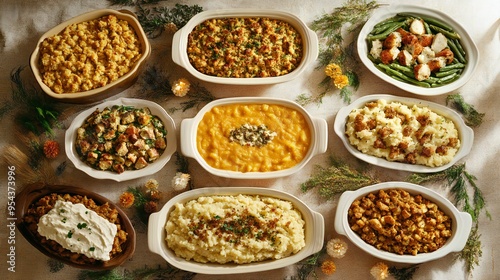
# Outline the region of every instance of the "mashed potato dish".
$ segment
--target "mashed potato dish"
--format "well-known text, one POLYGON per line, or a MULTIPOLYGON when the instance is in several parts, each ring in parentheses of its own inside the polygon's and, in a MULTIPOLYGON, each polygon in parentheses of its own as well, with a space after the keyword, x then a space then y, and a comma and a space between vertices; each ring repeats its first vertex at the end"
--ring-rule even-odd
POLYGON ((426 107, 414 105, 408 106, 399 102, 391 102, 382 99, 367 103, 364 107, 350 111, 346 125, 346 131, 350 144, 363 153, 393 161, 436 167, 445 165, 451 161, 460 147, 459 133, 454 123, 450 120, 432 111, 426 107))
POLYGON ((202 263, 234 263, 241 264, 268 260, 285 258, 298 252, 305 246, 305 223, 300 212, 295 209, 291 202, 275 198, 240 194, 238 195, 225 195, 203 196, 185 203, 177 203, 168 216, 165 228, 167 245, 180 257, 202 263))

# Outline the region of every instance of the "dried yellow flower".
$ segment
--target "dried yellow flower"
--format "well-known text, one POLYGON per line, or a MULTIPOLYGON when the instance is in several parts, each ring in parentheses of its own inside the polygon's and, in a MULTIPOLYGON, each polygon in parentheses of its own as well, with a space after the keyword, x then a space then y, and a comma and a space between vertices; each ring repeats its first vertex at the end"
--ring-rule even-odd
POLYGON ((321 266, 321 271, 326 275, 331 275, 336 272, 336 267, 335 263, 331 260, 327 260, 323 262, 321 266))
POLYGON ((190 83, 187 79, 183 78, 181 78, 173 82, 172 89, 172 91, 176 96, 181 97, 185 96, 188 92, 190 88, 190 83))
POLYGON ((344 257, 348 247, 347 243, 340 239, 336 238, 329 240, 326 247, 327 253, 330 256, 334 258, 340 258, 344 257))
POLYGON ((334 78, 339 75, 342 75, 342 71, 340 66, 334 63, 330 63, 332 64, 328 64, 325 68, 325 74, 333 79, 334 78))
POLYGON ((172 22, 171 22, 164 24, 164 29, 167 33, 172 34, 176 32, 177 30, 178 32, 178 28, 176 24, 172 22))
POLYGON ((347 76, 345 75, 337 75, 333 80, 334 84, 338 89, 342 89, 343 88, 349 84, 349 80, 347 76))
POLYGON ((159 184, 157 181, 158 180, 153 179, 149 179, 145 184, 146 189, 150 190, 154 190, 158 188, 159 184))
POLYGON ((379 262, 373 266, 370 271, 371 275, 377 280, 383 280, 388 278, 389 274, 389 270, 388 266, 384 263, 383 262, 379 262))

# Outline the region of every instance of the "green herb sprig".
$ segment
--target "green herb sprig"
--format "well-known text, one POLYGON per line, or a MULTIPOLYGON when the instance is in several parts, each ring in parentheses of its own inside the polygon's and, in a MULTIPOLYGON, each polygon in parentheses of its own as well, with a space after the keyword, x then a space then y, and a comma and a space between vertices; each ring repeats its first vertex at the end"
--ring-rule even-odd
POLYGON ((312 255, 306 259, 298 263, 297 267, 297 275, 290 278, 293 280, 301 280, 310 279, 311 276, 314 279, 319 279, 317 274, 316 273, 315 269, 320 266, 319 258, 327 251, 324 247, 322 250, 312 255))
MULTIPOLYGON (((352 41, 345 47, 345 39, 343 35, 344 28, 347 27, 347 32, 352 35, 358 33, 362 25, 367 19, 373 10, 377 9, 380 5, 375 1, 367 2, 363 0, 348 0, 340 7, 335 8, 333 12, 329 14, 325 14, 311 24, 311 28, 318 33, 321 40, 325 45, 320 51, 318 58, 319 64, 318 69, 326 66, 331 63, 339 64, 343 68, 343 72, 349 77, 349 86, 343 87, 340 91, 340 95, 346 103, 350 103, 353 92, 351 88, 355 90, 359 87, 359 80, 356 71, 356 61, 354 51, 354 44, 352 41)), ((325 77, 319 85, 326 90, 315 97, 309 96, 302 94, 296 101, 303 105, 311 102, 320 103, 322 99, 328 92, 334 88, 330 77, 325 77)))
POLYGON ((475 109, 473 105, 468 104, 464 99, 463 96, 458 93, 456 94, 447 95, 446 102, 447 105, 457 109, 463 116, 465 120, 466 124, 472 127, 478 127, 483 121, 485 115, 484 113, 480 113, 475 109))
POLYGON ((23 66, 12 71, 10 76, 12 87, 12 100, 5 103, 0 109, 1 114, 0 117, 2 117, 10 111, 15 109, 19 109, 19 114, 16 119, 23 127, 37 135, 44 133, 49 137, 53 137, 54 133, 53 129, 61 125, 58 120, 60 113, 52 104, 45 99, 44 95, 41 91, 25 82, 21 76, 25 67, 23 66))
POLYGON ((147 8, 141 5, 138 6, 139 9, 137 13, 138 19, 147 35, 151 38, 155 38, 159 36, 163 33, 165 24, 173 23, 177 29, 182 28, 193 16, 203 11, 202 7, 198 5, 192 5, 192 6, 180 4, 175 4, 174 8, 162 7, 147 8))
POLYGON ((397 280, 408 280, 413 278, 413 276, 419 267, 417 266, 419 265, 412 265, 408 267, 406 267, 398 268, 394 266, 389 267, 389 273, 397 280))
POLYGON ((301 184, 301 190, 304 192, 314 188, 319 188, 319 192, 320 196, 326 199, 333 199, 336 195, 348 190, 355 190, 365 186, 371 185, 379 182, 378 180, 367 175, 351 167, 332 157, 331 158, 329 167, 316 166, 316 173, 305 182, 301 184))
POLYGON ((176 279, 189 280, 193 279, 196 275, 195 273, 184 271, 174 267, 168 265, 165 267, 160 266, 156 267, 150 267, 146 266, 143 268, 139 268, 131 271, 127 270, 123 270, 123 272, 120 272, 119 269, 96 271, 82 270, 78 275, 78 280, 92 280, 96 279, 105 280, 116 280, 155 279, 176 279))

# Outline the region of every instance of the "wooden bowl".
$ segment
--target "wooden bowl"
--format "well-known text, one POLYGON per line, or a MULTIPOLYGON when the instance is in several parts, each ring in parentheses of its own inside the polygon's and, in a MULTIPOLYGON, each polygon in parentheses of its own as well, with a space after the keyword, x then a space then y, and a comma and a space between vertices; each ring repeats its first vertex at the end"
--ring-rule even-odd
POLYGON ((131 222, 125 213, 110 200, 102 196, 88 190, 71 186, 59 185, 49 185, 42 183, 34 183, 25 187, 20 193, 16 195, 16 225, 18 229, 28 242, 41 252, 47 256, 62 262, 73 267, 90 270, 109 270, 122 264, 133 255, 135 251, 136 241, 135 231, 131 222), (123 252, 113 257, 108 261, 99 261, 93 264, 84 264, 76 263, 67 258, 61 256, 50 248, 42 244, 37 236, 30 231, 23 219, 31 205, 43 197, 53 193, 62 194, 79 195, 86 196, 94 200, 96 204, 100 205, 107 202, 111 207, 117 209, 121 222, 121 226, 128 234, 126 242, 122 244, 123 252))

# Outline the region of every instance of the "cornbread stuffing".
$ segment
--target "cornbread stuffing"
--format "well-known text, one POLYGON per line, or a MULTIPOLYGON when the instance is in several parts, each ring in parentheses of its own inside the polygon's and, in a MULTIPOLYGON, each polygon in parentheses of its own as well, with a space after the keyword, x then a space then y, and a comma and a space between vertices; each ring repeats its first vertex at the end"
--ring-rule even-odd
POLYGON ((452 234, 452 219, 440 210, 436 204, 420 195, 413 195, 404 190, 398 189, 380 190, 377 194, 371 193, 354 201, 348 211, 348 219, 351 229, 359 235, 364 241, 378 249, 402 255, 405 254, 414 255, 431 252, 441 248, 452 234))
POLYGON ((398 102, 391 102, 382 99, 367 103, 364 107, 352 110, 348 117, 346 125, 346 131, 350 144, 363 153, 374 156, 384 158, 389 161, 394 161, 435 167, 444 165, 452 161, 460 146, 459 134, 455 125, 452 121, 432 111, 426 107, 414 105, 408 106, 398 102))
POLYGON ((203 196, 185 203, 177 203, 168 216, 165 227, 167 245, 180 257, 202 263, 234 263, 241 264, 273 259, 280 259, 299 252, 305 245, 305 223, 300 212, 295 209, 291 202, 275 198, 240 194, 238 195, 223 195, 203 196))
POLYGON ((105 86, 129 72, 141 55, 141 44, 136 33, 126 20, 120 20, 114 15, 109 15, 96 19, 67 26, 61 33, 47 38, 40 45, 40 70, 43 82, 56 93, 73 93, 86 91, 105 86))
POLYGON ((303 52, 303 44, 301 36, 295 28, 288 23, 280 20, 265 18, 217 18, 206 20, 194 28, 188 36, 187 52, 189 60, 195 69, 204 74, 212 76, 238 78, 271 77, 286 75, 296 69, 302 60, 303 52))

